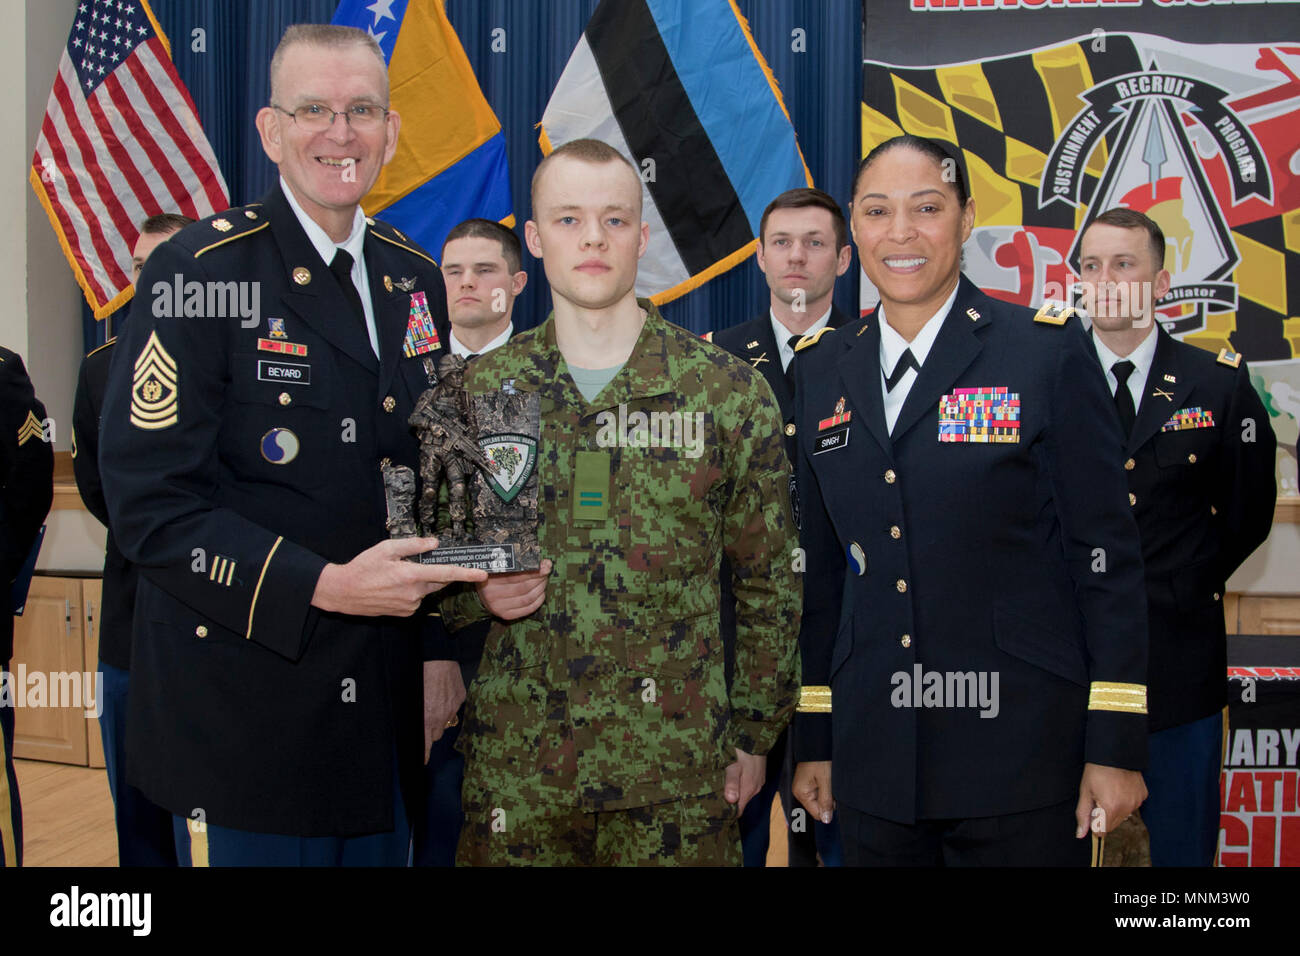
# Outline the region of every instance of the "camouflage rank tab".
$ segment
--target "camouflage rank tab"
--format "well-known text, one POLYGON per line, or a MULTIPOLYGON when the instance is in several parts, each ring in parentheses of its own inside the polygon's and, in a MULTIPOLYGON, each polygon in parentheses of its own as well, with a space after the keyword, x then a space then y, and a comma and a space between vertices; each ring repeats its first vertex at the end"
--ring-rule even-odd
POLYGON ((1076 309, 1062 302, 1049 301, 1045 301, 1043 305, 1034 317, 1035 322, 1061 326, 1065 324, 1071 316, 1076 315, 1076 309))
POLYGON ((816 332, 805 335, 795 344, 795 352, 801 351, 818 343, 823 336, 834 331, 830 326, 826 326, 816 332))
POLYGON ((1227 348, 1223 348, 1218 355, 1217 360, 1219 363, 1233 368, 1238 368, 1242 360, 1242 354, 1231 351, 1227 348))
POLYGON ((610 456, 608 452, 578 451, 575 460, 573 495, 573 519, 581 521, 606 521, 609 516, 610 473, 610 456))
POLYGON ((151 333, 134 366, 130 413, 130 422, 137 427, 146 430, 164 429, 178 422, 178 392, 179 370, 174 360, 164 348, 155 331, 151 333))

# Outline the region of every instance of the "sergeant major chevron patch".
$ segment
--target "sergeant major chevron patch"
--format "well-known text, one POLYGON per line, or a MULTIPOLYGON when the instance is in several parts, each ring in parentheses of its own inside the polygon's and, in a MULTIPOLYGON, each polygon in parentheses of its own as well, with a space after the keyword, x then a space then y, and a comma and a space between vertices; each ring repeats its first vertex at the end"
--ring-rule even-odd
POLYGON ((130 422, 140 429, 157 430, 166 428, 178 422, 178 369, 176 363, 162 345, 155 330, 151 334, 134 365, 130 413, 130 422))

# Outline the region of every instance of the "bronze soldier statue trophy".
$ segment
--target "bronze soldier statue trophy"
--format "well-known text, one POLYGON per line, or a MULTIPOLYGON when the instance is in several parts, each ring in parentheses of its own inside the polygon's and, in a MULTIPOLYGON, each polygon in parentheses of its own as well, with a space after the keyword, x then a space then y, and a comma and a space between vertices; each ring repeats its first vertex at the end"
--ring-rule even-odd
POLYGON ((424 362, 432 386, 421 395, 409 420, 420 441, 420 485, 416 520, 416 479, 411 468, 382 463, 388 510, 387 528, 391 537, 436 536, 440 546, 411 558, 426 564, 453 564, 484 569, 494 573, 536 569, 541 565, 537 533, 537 445, 540 434, 540 404, 537 394, 516 392, 508 380, 498 392, 469 397, 463 383, 465 359, 448 353, 438 360, 436 370, 432 358, 424 362), (473 498, 472 531, 467 528, 466 492, 473 498), (439 520, 440 494, 446 482, 446 518, 439 520))

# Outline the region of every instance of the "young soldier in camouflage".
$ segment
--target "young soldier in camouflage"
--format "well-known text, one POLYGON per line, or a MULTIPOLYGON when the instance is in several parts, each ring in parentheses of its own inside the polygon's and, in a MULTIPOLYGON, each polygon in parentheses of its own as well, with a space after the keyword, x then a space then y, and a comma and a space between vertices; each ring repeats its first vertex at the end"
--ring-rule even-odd
MULTIPOLYGON (((737 816, 763 782, 764 756, 790 718, 797 689, 800 583, 791 565, 795 540, 778 411, 770 387, 747 364, 665 320, 632 290, 649 229, 641 220, 641 184, 632 165, 604 143, 583 139, 558 148, 539 167, 533 181, 534 220, 525 225, 529 249, 544 261, 555 310, 545 323, 471 363, 465 379, 470 392, 492 392, 505 384, 541 395, 542 428, 538 451, 541 550, 554 563, 541 609, 511 623, 495 622, 469 700, 461 741, 467 758, 464 793, 466 821, 458 854, 461 864, 740 864, 737 816), (719 629, 719 563, 725 550, 734 570, 738 633, 734 681, 727 693, 719 629)), ((500 617, 529 612, 536 599, 538 575, 497 576, 478 590, 484 604, 500 617)), ((471 591, 443 601, 443 612, 452 631, 485 612, 471 591)))

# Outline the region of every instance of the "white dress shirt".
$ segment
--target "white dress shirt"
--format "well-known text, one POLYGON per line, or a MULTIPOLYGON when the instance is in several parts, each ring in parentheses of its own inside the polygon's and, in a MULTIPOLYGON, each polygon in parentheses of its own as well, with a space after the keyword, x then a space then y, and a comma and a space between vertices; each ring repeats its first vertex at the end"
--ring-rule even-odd
POLYGON ((338 248, 344 249, 352 256, 353 262, 351 272, 352 281, 360 296, 370 343, 374 353, 378 358, 379 348, 374 315, 364 257, 365 217, 359 205, 355 211, 352 229, 347 239, 340 243, 335 243, 329 236, 299 205, 286 181, 280 176, 280 185, 292 209, 310 241, 328 267, 331 263, 338 248))
POLYGON ((476 352, 467 347, 457 339, 454 328, 450 331, 450 346, 452 354, 463 357, 487 353, 505 344, 512 334, 513 330, 513 324, 511 320, 502 333, 476 352))
POLYGON ((876 312, 880 326, 880 363, 882 374, 880 387, 882 393, 884 413, 887 429, 891 434, 909 392, 918 375, 917 370, 909 368, 892 390, 886 390, 885 383, 905 350, 910 350, 918 366, 923 365, 956 298, 957 286, 939 309, 922 327, 910 343, 889 325, 886 319, 883 303, 876 312))
POLYGON ((1154 326, 1143 341, 1128 356, 1120 357, 1110 350, 1093 331, 1092 337, 1097 354, 1105 373, 1110 393, 1113 397, 1118 386, 1118 380, 1111 370, 1114 364, 1125 359, 1133 363, 1134 367, 1127 380, 1127 386, 1133 399, 1133 406, 1135 411, 1140 408, 1150 370, 1153 364, 1158 336, 1154 326))
MULTIPOLYGON (((789 363, 793 360, 794 350, 788 344, 789 336, 797 334, 790 331, 776 316, 774 311, 770 309, 769 314, 774 336, 777 343, 779 356, 781 360, 783 371, 789 370, 789 363)), ((815 333, 828 324, 832 309, 828 308, 825 313, 802 334, 811 334, 815 333)))

